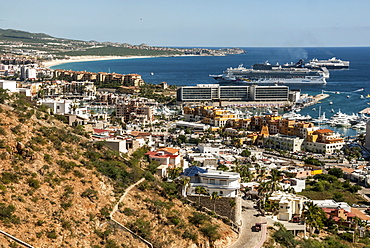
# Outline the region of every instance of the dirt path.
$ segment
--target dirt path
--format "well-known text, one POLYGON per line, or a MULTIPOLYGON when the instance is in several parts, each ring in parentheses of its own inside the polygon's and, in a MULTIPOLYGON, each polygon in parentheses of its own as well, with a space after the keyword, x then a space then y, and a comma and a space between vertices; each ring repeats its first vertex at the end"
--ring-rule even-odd
POLYGON ((254 203, 249 200, 242 200, 243 211, 242 212, 242 223, 243 223, 239 237, 237 241, 232 245, 228 248, 248 248, 259 247, 263 244, 264 240, 262 240, 264 235, 266 236, 266 225, 262 225, 262 230, 259 232, 253 232, 252 227, 257 223, 266 222, 265 218, 260 216, 257 217, 258 211, 254 207, 254 203))

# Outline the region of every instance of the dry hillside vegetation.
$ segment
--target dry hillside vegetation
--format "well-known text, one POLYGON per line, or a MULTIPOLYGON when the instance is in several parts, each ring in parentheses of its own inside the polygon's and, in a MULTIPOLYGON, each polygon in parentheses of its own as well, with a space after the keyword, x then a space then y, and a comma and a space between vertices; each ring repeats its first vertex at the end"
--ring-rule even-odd
MULTIPOLYGON (((0 91, 0 103, 9 102, 0 106, 0 229, 36 247, 148 247, 131 234, 114 226, 109 218, 109 213, 126 188, 143 177, 148 178, 140 189, 134 189, 120 206, 119 212, 115 215, 116 219, 131 227, 138 234, 144 236, 157 247, 174 247, 172 243, 179 247, 205 247, 210 242, 222 247, 236 236, 227 225, 208 216, 202 217, 201 224, 188 218, 196 210, 184 204, 173 195, 165 187, 172 189, 177 187, 175 183, 168 185, 156 180, 150 171, 143 170, 139 165, 144 156, 144 150, 136 151, 132 157, 126 157, 106 148, 103 142, 91 143, 88 138, 89 134, 80 127, 68 127, 54 116, 48 114, 48 110, 42 106, 33 107, 20 96, 14 96, 8 101, 0 91), (150 185, 150 189, 144 189, 145 185, 150 185), (213 238, 211 232, 217 233, 213 238), (205 229, 211 225, 210 231, 205 229)), ((0 235, 0 247, 18 247, 13 241, 0 235)))

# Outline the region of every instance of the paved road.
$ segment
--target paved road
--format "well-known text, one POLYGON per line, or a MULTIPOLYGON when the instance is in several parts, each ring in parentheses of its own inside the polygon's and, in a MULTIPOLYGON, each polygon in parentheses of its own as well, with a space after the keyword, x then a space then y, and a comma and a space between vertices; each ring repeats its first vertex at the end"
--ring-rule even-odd
POLYGON ((252 232, 252 227, 257 223, 266 222, 266 218, 261 216, 257 217, 258 211, 254 207, 255 204, 249 200, 242 200, 242 205, 244 210, 242 212, 242 223, 243 223, 239 237, 239 239, 232 245, 228 248, 246 248, 261 247, 257 245, 259 245, 260 241, 263 245, 264 240, 262 243, 263 234, 266 238, 266 225, 263 224, 262 231, 258 232, 252 232))

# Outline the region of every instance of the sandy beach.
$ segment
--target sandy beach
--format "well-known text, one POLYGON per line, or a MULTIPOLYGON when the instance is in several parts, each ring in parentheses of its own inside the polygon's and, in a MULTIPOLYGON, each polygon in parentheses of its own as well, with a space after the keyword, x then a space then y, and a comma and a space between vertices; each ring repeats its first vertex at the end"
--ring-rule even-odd
POLYGON ((68 63, 78 62, 93 61, 108 60, 125 59, 129 59, 146 58, 159 57, 157 56, 73 56, 75 57, 70 57, 70 59, 57 60, 45 61, 42 63, 43 67, 48 68, 61 64, 68 63))

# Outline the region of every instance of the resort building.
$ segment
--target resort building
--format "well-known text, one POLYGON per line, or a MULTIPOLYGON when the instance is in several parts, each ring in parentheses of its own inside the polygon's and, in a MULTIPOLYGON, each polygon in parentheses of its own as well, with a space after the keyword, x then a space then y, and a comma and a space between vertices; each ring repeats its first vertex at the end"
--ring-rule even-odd
POLYGON ((274 135, 271 135, 265 138, 264 145, 267 147, 275 149, 280 149, 294 152, 301 151, 304 143, 304 139, 301 138, 296 136, 290 136, 278 134, 274 135))
POLYGON ((180 87, 177 92, 177 101, 182 102, 220 101, 288 101, 289 91, 289 86, 260 86, 256 85, 244 86, 221 86, 218 84, 199 84, 196 86, 188 86, 180 87))
POLYGON ((319 129, 308 135, 305 147, 307 151, 311 151, 317 153, 322 153, 331 154, 335 152, 337 150, 339 150, 345 145, 344 140, 340 135, 339 133, 333 133, 335 132, 329 129, 319 129))

